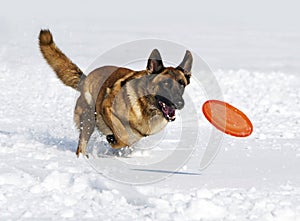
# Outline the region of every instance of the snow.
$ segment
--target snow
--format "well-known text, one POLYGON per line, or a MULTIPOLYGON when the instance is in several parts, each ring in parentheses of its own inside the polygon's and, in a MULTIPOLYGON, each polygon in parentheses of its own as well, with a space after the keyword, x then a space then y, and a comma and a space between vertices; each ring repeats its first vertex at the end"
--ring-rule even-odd
MULTIPOLYGON (((242 7, 225 10, 209 8, 208 12, 197 14, 196 5, 189 13, 176 6, 177 13, 181 12, 186 18, 158 22, 160 15, 153 21, 149 18, 136 20, 132 14, 119 21, 106 11, 98 17, 85 11, 86 18, 77 16, 70 12, 64 17, 65 12, 60 9, 56 17, 40 5, 30 11, 19 8, 19 17, 3 11, 0 26, 3 31, 0 37, 0 220, 68 219, 77 220, 219 220, 300 221, 300 106, 299 41, 300 33, 294 24, 300 19, 292 19, 292 14, 286 13, 282 21, 278 16, 281 7, 277 5, 265 21, 262 7, 253 21, 250 12, 238 23, 243 14, 242 7), (42 58, 37 45, 37 36, 41 28, 50 28, 59 47, 77 64, 86 71, 99 55, 125 42, 148 38, 164 39, 184 45, 205 60, 213 71, 225 100, 245 112, 253 122, 255 132, 248 138, 237 138, 224 135, 220 151, 215 159, 207 169, 199 171, 200 161, 213 127, 202 116, 200 108, 206 97, 205 90, 192 83, 185 93, 191 100, 175 121, 162 133, 141 142, 129 158, 118 158, 102 152, 104 156, 87 159, 75 156, 78 134, 73 122, 73 110, 78 93, 62 85, 42 58), (192 127, 199 123, 199 144, 179 166, 175 160, 167 161, 174 152, 174 147, 183 133, 188 141, 195 135, 192 127), (192 112, 191 103, 195 104, 198 120, 181 124, 186 114, 192 112), (168 162, 167 166, 156 162, 168 162), (219 20, 213 16, 219 13, 219 20), (177 25, 182 27, 179 32, 177 25)), ((103 142, 95 132, 94 144, 102 146, 103 142)), ((167 60, 172 56, 165 49, 161 56, 167 60)), ((183 51, 173 56, 180 61, 183 51)), ((33 1, 29 1, 28 9, 33 8, 33 1)), ((14 8, 14 3, 8 3, 8 9, 14 8)), ((141 69, 146 65, 141 62, 137 66, 141 69)), ((138 5, 136 10, 143 8, 138 5)))

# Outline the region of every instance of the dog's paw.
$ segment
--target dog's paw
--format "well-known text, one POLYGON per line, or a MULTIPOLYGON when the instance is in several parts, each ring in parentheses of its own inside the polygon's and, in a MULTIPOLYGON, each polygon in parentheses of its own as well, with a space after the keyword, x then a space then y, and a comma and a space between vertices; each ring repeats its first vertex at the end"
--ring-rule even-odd
POLYGON ((112 134, 111 135, 107 135, 106 138, 108 142, 108 143, 113 144, 117 143, 116 142, 115 136, 112 134))
POLYGON ((79 152, 77 150, 76 155, 78 159, 81 154, 82 156, 87 158, 88 159, 89 159, 89 155, 90 154, 86 153, 79 152))

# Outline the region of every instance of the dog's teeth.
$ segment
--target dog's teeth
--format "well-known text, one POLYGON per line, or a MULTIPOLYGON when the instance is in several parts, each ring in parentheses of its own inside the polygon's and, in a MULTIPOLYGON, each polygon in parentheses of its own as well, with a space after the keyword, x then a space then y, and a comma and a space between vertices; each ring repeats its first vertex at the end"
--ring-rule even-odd
POLYGON ((166 104, 164 102, 160 101, 159 100, 159 104, 164 108, 166 107, 166 104))

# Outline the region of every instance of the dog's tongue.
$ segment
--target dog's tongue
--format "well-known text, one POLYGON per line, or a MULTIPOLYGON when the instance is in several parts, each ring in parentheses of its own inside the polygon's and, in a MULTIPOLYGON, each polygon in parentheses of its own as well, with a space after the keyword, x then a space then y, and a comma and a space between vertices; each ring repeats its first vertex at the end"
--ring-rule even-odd
POLYGON ((172 108, 168 106, 165 107, 167 113, 169 116, 170 117, 174 117, 175 115, 175 109, 172 108))
POLYGON ((175 109, 166 105, 162 108, 162 109, 164 113, 167 117, 168 118, 172 121, 175 120, 175 109))

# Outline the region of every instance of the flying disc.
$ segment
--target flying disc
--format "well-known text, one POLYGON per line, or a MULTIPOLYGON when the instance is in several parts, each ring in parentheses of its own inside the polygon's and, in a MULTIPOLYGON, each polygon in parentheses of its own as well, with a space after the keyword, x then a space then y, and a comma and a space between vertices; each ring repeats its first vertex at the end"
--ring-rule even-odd
POLYGON ((253 130, 253 126, 251 122, 247 116, 243 112, 239 110, 235 107, 225 102, 217 100, 208 100, 202 105, 202 110, 207 120, 214 126, 221 131, 227 134, 238 137, 245 137, 251 134, 253 130))

